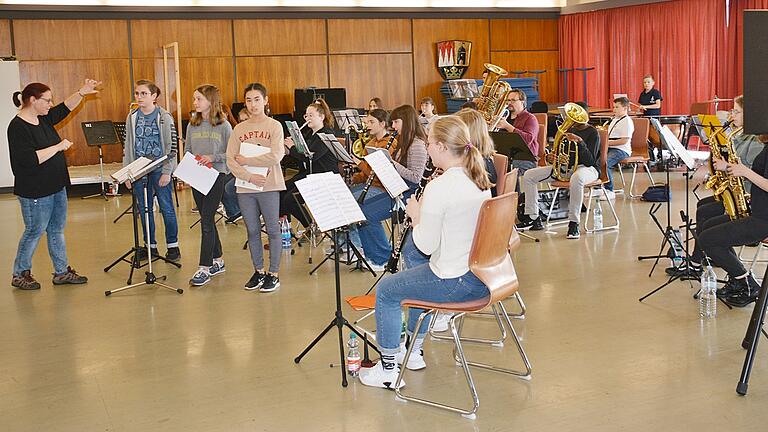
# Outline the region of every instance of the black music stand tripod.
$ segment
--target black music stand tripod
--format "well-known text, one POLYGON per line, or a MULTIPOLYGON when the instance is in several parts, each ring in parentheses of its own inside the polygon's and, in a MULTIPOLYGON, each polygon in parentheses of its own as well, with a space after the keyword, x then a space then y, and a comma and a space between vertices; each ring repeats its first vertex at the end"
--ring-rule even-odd
MULTIPOLYGON (((183 289, 174 288, 161 282, 165 280, 166 276, 157 277, 153 272, 153 268, 152 264, 155 259, 160 259, 181 269, 181 264, 169 260, 164 257, 152 255, 151 250, 148 243, 150 238, 148 194, 146 184, 144 190, 144 200, 145 204, 143 213, 146 239, 144 247, 147 251, 148 256, 146 265, 148 270, 145 274, 145 280, 136 284, 132 284, 132 278, 135 269, 143 267, 140 263, 138 256, 140 249, 138 235, 138 225, 137 218, 139 214, 137 200, 135 194, 131 192, 132 199, 133 231, 134 244, 132 248, 114 261, 108 266, 104 268, 104 272, 108 272, 113 267, 120 262, 128 262, 131 266, 127 285, 117 289, 105 291, 105 296, 109 296, 114 293, 144 285, 157 285, 176 292, 182 295, 183 289), (129 255, 133 255, 130 260, 126 259, 129 255)), ((149 169, 136 177, 129 174, 128 178, 133 186, 138 181, 147 181, 146 175, 152 170, 149 169)), ((158 160, 163 161, 165 157, 158 160)))
POLYGON ((119 143, 115 127, 112 121, 107 121, 82 122, 81 125, 88 147, 98 147, 100 193, 81 197, 85 199, 101 196, 106 201, 108 201, 108 195, 105 188, 104 170, 103 163, 103 153, 102 146, 115 144, 119 143))
POLYGON ((746 395, 748 388, 748 383, 757 350, 759 338, 761 332, 768 339, 768 334, 764 329, 766 311, 768 310, 768 267, 763 277, 760 291, 755 305, 745 337, 741 346, 747 350, 742 370, 736 390, 739 395, 746 395))
MULTIPOLYGON (((325 329, 296 357, 294 358, 294 362, 298 364, 307 353, 332 329, 336 326, 338 333, 339 351, 341 365, 345 364, 345 354, 343 336, 343 331, 344 326, 354 333, 368 346, 368 338, 362 334, 354 327, 349 322, 343 315, 341 299, 340 268, 340 263, 339 250, 335 246, 334 252, 335 289, 336 305, 334 317, 325 329)), ((343 366, 341 369, 342 379, 341 383, 342 387, 347 387, 348 383, 346 374, 346 370, 343 366)), ((332 229, 333 237, 337 239, 338 229, 332 229)), ((374 350, 380 354, 380 352, 375 346, 371 345, 374 350)))

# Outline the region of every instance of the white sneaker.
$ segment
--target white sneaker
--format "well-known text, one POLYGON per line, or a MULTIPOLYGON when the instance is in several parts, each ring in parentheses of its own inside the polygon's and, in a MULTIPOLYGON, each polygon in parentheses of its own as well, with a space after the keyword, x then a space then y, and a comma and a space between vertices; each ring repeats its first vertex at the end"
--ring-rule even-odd
POLYGON ((611 200, 615 200, 615 192, 608 190, 606 190, 606 195, 604 195, 601 191, 600 194, 600 200, 603 201, 611 200), (607 194, 607 198, 606 200, 606 196, 607 194))
POLYGON ((379 265, 376 264, 370 261, 366 260, 367 263, 374 272, 382 272, 385 270, 386 266, 385 264, 379 265))
POLYGON ((449 328, 449 321, 454 315, 450 313, 438 312, 433 319, 434 323, 432 330, 436 332, 446 332, 449 328))
MULTIPOLYGON (((360 382, 367 386, 383 388, 389 389, 393 389, 400 371, 399 367, 396 367, 391 370, 384 369, 381 361, 369 368, 361 368, 359 375, 360 382)), ((403 379, 400 383, 400 388, 405 387, 405 382, 403 379)))
MULTIPOLYGON (((418 352, 412 352, 405 367, 409 370, 414 371, 423 369, 427 366, 424 360, 423 355, 423 350, 419 350, 418 352)), ((403 349, 394 356, 398 365, 402 365, 407 350, 403 349)))

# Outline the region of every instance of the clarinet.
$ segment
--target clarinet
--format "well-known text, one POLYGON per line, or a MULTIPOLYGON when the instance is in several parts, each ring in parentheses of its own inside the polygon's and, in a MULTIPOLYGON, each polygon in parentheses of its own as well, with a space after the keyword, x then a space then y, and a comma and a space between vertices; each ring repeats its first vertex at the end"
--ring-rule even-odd
MULTIPOLYGON (((412 228, 410 217, 406 217, 401 229, 400 235, 389 259, 385 270, 393 274, 398 271, 397 265, 401 255, 407 234, 412 228)), ((416 200, 420 199, 428 182, 429 182, 435 170, 435 168, 430 159, 428 161, 419 184, 414 194, 416 200)))
MULTIPOLYGON (((371 172, 366 181, 364 188, 361 193, 358 199, 358 203, 361 204, 364 202, 364 199, 368 192, 372 184, 372 183, 376 176, 375 172, 371 168, 371 172)), ((386 145, 385 150, 389 152, 389 150, 393 144, 395 139, 398 133, 395 129, 392 133, 386 145)))

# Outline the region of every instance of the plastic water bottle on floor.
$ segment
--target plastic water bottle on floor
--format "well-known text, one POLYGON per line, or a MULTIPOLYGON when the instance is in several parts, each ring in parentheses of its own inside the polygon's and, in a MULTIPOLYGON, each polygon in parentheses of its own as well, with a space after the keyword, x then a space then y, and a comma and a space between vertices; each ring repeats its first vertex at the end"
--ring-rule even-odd
POLYGON ((700 282, 701 282, 699 297, 699 313, 702 318, 716 318, 717 299, 716 295, 717 283, 717 278, 711 264, 707 264, 705 271, 702 273, 700 282))
POLYGON ((593 222, 595 230, 601 230, 603 227, 603 215, 601 207, 598 200, 596 200, 595 206, 593 210, 593 222))
POLYGON ((290 226, 287 219, 281 219, 281 229, 282 249, 291 249, 291 239, 290 226))
POLYGON ((356 333, 350 333, 350 337, 348 343, 348 353, 346 359, 346 363, 348 374, 353 377, 358 376, 361 366, 361 357, 359 349, 359 344, 356 337, 356 333))

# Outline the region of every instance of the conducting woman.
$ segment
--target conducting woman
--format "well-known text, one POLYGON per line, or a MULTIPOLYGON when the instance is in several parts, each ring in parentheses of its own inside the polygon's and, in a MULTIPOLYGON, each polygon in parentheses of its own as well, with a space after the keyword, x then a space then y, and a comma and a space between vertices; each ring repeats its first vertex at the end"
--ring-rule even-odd
POLYGON ((21 108, 17 114, 9 123, 7 131, 11 168, 14 175, 14 193, 18 198, 25 227, 20 239, 13 267, 12 286, 25 290, 36 290, 41 287, 31 274, 32 258, 43 233, 47 234, 48 251, 54 267, 53 285, 87 283, 87 278, 78 274, 70 266, 67 258, 64 232, 67 214, 67 197, 66 188, 71 185, 64 152, 74 144, 66 138, 62 140, 54 126, 64 120, 83 100, 86 95, 97 93, 95 88, 101 83, 87 78, 82 87, 62 102, 54 106, 52 92, 47 85, 40 83, 31 83, 20 92, 15 92, 12 97, 14 105, 21 108))
MULTIPOLYGON (((490 185, 481 153, 471 142, 468 127, 456 116, 448 116, 435 121, 428 137, 428 153, 434 165, 443 170, 443 174, 427 185, 421 200, 410 199, 405 212, 412 218, 414 242, 421 251, 431 257, 428 263, 383 278, 377 289, 376 304, 377 342, 381 348, 382 358, 374 367, 361 369, 360 380, 364 385, 387 388, 393 388, 399 371, 397 363, 405 356, 400 346, 401 318, 401 301, 406 298, 438 302, 464 302, 489 296, 488 288, 469 270, 468 258, 482 202, 490 197, 490 185)), ((421 348, 427 328, 423 325, 421 333, 411 340, 415 343, 408 369, 419 369, 425 367, 421 348)), ((422 309, 409 309, 408 332, 412 333, 422 309)))

